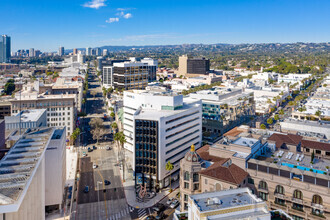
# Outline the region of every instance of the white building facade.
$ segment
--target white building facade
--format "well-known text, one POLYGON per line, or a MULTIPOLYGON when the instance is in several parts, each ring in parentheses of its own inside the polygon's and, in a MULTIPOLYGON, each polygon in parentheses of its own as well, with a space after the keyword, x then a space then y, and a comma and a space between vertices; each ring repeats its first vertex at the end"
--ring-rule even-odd
MULTIPOLYGON (((200 100, 196 100, 185 98, 181 95, 174 94, 170 92, 159 92, 151 91, 136 90, 124 92, 124 132, 127 141, 124 146, 128 151, 132 152, 132 166, 136 175, 136 181, 146 181, 149 188, 157 187, 162 188, 169 185, 169 177, 178 171, 180 166, 180 161, 184 156, 186 152, 190 150, 191 145, 194 144, 197 149, 202 145, 202 104, 200 100), (174 170, 168 171, 164 168, 169 161, 174 166, 174 170)), ((175 180, 177 175, 173 175, 175 180)))

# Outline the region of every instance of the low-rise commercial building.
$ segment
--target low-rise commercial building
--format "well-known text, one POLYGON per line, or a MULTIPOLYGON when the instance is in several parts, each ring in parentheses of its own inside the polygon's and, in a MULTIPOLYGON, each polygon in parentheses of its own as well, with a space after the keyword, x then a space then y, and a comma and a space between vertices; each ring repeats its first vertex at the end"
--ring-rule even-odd
POLYGON ((227 220, 240 219, 263 220, 270 220, 271 218, 269 211, 267 210, 267 206, 265 202, 258 198, 247 188, 241 188, 237 189, 233 189, 215 192, 210 192, 198 194, 193 195, 189 196, 188 203, 188 220, 197 220, 218 219, 227 220))
POLYGON ((245 92, 241 89, 233 89, 227 88, 215 87, 210 90, 204 90, 189 94, 189 97, 202 101, 203 109, 203 136, 205 140, 212 142, 229 130, 249 120, 255 114, 253 93, 249 92, 245 92))
POLYGON ((47 126, 47 116, 46 109, 32 109, 30 110, 25 110, 20 112, 14 116, 6 116, 5 118, 6 126, 6 130, 19 129, 19 128, 23 129, 43 127, 47 126))

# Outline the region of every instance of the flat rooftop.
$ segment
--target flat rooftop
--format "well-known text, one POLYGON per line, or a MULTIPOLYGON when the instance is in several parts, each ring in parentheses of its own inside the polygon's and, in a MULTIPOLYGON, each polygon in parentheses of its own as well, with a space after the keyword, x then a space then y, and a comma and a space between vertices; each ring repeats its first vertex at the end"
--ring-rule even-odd
POLYGON ((195 99, 184 98, 182 108, 175 110, 162 110, 144 109, 140 111, 140 113, 135 116, 135 119, 154 118, 166 117, 180 113, 186 111, 195 107, 197 107, 197 105, 201 105, 200 101, 198 101, 195 99))
MULTIPOLYGON (((25 110, 21 111, 21 122, 36 121, 37 121, 44 112, 46 112, 46 109, 32 109, 30 110, 25 110)), ((19 116, 19 114, 16 115, 19 116)))
POLYGON ((191 198, 198 208, 200 212, 205 212, 237 207, 242 206, 261 204, 264 203, 263 201, 252 194, 248 188, 239 188, 237 189, 225 190, 216 192, 204 193, 192 195, 190 196, 191 198))
POLYGON ((233 141, 232 143, 238 145, 239 145, 247 147, 251 147, 256 143, 258 142, 258 139, 252 138, 243 137, 239 137, 239 138, 233 141))
POLYGON ((44 128, 42 129, 35 129, 23 135, 0 161, 0 205, 8 205, 16 203, 20 198, 20 197, 25 195, 25 194, 40 163, 46 149, 46 144, 49 138, 52 134, 56 128, 44 128))

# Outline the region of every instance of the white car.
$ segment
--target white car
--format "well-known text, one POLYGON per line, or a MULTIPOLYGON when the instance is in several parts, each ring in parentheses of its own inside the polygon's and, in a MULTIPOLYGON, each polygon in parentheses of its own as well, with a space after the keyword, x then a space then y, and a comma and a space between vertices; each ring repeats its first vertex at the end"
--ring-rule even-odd
POLYGON ((171 208, 173 209, 177 207, 179 203, 179 201, 175 199, 171 204, 170 207, 171 208))
POLYGON ((95 164, 93 164, 93 169, 96 169, 98 166, 95 164))

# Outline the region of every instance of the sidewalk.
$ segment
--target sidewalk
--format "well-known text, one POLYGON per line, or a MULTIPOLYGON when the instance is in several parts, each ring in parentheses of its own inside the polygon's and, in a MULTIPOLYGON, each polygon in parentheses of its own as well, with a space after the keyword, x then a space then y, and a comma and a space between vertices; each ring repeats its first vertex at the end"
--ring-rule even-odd
MULTIPOLYGON (((128 171, 127 163, 125 163, 125 181, 123 181, 124 190, 126 199, 128 204, 132 207, 139 208, 148 208, 153 206, 170 194, 173 195, 176 195, 179 191, 179 181, 174 182, 174 184, 172 181, 172 186, 171 186, 173 190, 171 193, 169 191, 169 187, 162 190, 154 197, 147 201, 142 202, 138 202, 136 198, 135 187, 135 182, 133 178, 133 173, 128 171)), ((121 179, 123 176, 123 171, 121 168, 120 171, 121 179)), ((114 150, 117 156, 117 147, 115 147, 114 150)))

